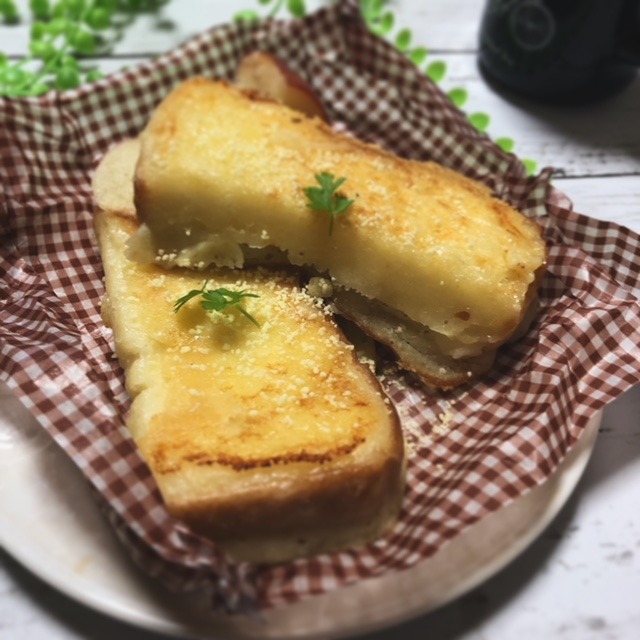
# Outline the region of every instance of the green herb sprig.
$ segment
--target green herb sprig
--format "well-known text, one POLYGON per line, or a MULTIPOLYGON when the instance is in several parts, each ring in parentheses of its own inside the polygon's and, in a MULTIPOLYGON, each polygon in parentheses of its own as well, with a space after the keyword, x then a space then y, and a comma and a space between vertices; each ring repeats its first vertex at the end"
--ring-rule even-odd
POLYGON ((202 308, 208 311, 224 312, 228 307, 234 307, 250 321, 259 328, 259 324, 254 317, 247 312, 240 304, 245 298, 260 298, 257 294, 250 293, 245 290, 235 291, 223 287, 214 289, 207 289, 207 282, 206 280, 200 289, 194 289, 178 299, 174 304, 174 312, 177 312, 187 303, 194 298, 201 296, 200 304, 202 308))
MULTIPOLYGON (((56 2, 49 0, 30 0, 29 5, 33 20, 30 33, 29 54, 14 62, 0 52, 0 95, 11 97, 28 97, 41 95, 53 89, 60 91, 76 88, 82 84, 94 82, 103 76, 98 70, 89 68, 81 63, 82 57, 92 55, 105 48, 107 41, 103 33, 116 26, 115 14, 119 12, 129 14, 159 6, 163 0, 60 0, 56 2)), ((0 12, 7 22, 19 22, 20 18, 14 0, 0 0, 0 12)))
POLYGON ((240 21, 255 21, 264 18, 274 18, 285 6, 292 17, 300 18, 306 15, 307 11, 305 0, 258 0, 258 4, 270 8, 267 14, 261 16, 259 12, 254 10, 247 10, 241 11, 235 14, 234 19, 240 21))
POLYGON ((305 188, 304 191, 308 199, 307 207, 312 210, 322 212, 328 214, 330 218, 329 229, 329 235, 331 236, 333 232, 334 221, 338 216, 347 212, 354 203, 355 199, 350 199, 338 192, 338 190, 346 181, 345 177, 338 178, 327 172, 323 172, 314 176, 320 187, 313 186, 305 188))

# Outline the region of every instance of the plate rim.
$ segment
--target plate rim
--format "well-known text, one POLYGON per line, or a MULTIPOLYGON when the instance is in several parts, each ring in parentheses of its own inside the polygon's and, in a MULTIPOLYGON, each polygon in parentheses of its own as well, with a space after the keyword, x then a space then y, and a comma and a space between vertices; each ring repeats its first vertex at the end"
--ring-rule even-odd
MULTIPOLYGON (((593 451, 603 413, 602 409, 593 415, 577 441, 551 476, 541 484, 508 505, 479 520, 442 548, 433 558, 456 550, 456 541, 473 539, 474 529, 491 519, 499 519, 505 510, 528 499, 538 491, 552 490, 541 516, 531 523, 500 553, 484 560, 453 587, 445 591, 440 598, 395 609, 386 613, 378 607, 375 620, 363 620, 358 606, 352 615, 345 609, 339 626, 327 627, 326 616, 314 615, 314 610, 324 610, 347 589, 360 589, 366 602, 368 590, 374 594, 386 584, 399 580, 418 583, 428 575, 431 558, 422 561, 410 568, 363 581, 355 585, 308 598, 300 602, 268 610, 259 622, 241 617, 213 616, 208 620, 212 627, 209 633, 185 623, 177 613, 185 599, 172 597, 177 609, 161 616, 141 606, 139 601, 127 602, 101 584, 74 573, 75 580, 68 580, 71 570, 43 560, 42 550, 21 543, 20 532, 0 514, 0 544, 9 555, 52 588, 90 609, 114 619, 148 631, 211 640, 219 638, 277 638, 282 639, 342 638, 350 635, 379 631, 431 612, 455 600, 492 577, 522 553, 548 526, 571 496, 584 472, 593 451), (304 624, 305 620, 315 619, 315 624, 304 624)), ((155 591, 159 585, 131 563, 134 579, 139 579, 142 587, 155 591)), ((124 548, 120 547, 120 553, 126 555, 124 548)))

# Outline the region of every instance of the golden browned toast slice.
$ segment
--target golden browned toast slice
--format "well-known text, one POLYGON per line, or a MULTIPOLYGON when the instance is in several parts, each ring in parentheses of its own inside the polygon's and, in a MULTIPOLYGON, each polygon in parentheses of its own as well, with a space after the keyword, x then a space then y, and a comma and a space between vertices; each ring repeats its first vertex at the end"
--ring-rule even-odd
POLYGON ((398 418, 370 370, 358 361, 351 346, 316 301, 299 288, 296 274, 259 269, 244 271, 212 269, 198 272, 138 264, 124 257, 126 243, 139 224, 132 216, 133 207, 114 193, 118 188, 117 171, 131 178, 137 152, 136 142, 115 148, 102 163, 93 182, 99 205, 96 226, 104 268, 107 294, 103 304, 104 319, 113 329, 117 353, 125 372, 127 388, 133 400, 126 424, 153 474, 170 513, 213 540, 239 560, 276 562, 365 543, 383 534, 393 524, 400 507, 404 481, 403 445, 398 418), (259 327, 234 307, 222 312, 205 311, 195 297, 175 313, 174 302, 190 291, 200 289, 206 279, 206 289, 244 290, 260 297, 243 299, 242 306, 259 327))
POLYGON ((142 136, 142 153, 136 170, 135 195, 138 214, 144 225, 137 244, 147 258, 195 267, 211 263, 242 266, 242 246, 263 247, 272 245, 287 252, 290 262, 328 274, 335 284, 384 305, 387 309, 426 328, 430 341, 440 353, 455 360, 484 355, 509 339, 518 327, 535 295, 546 257, 545 246, 536 224, 491 194, 489 189, 437 164, 401 159, 379 148, 337 133, 318 119, 309 118, 282 105, 256 98, 224 83, 195 78, 182 84, 158 107, 142 136), (317 185, 315 176, 324 172, 346 180, 338 191, 355 202, 347 212, 337 217, 331 232, 328 215, 309 209, 306 188, 317 185))

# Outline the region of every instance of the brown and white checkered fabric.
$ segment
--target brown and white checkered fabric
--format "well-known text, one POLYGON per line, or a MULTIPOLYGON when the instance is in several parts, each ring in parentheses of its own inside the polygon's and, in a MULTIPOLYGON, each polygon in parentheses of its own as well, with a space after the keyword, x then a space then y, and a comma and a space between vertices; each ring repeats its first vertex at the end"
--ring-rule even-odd
POLYGON ((478 519, 502 507, 545 480, 577 440, 590 416, 640 379, 640 237, 628 230, 573 213, 567 200, 550 185, 551 170, 528 179, 520 162, 474 129, 441 91, 391 46, 369 34, 359 15, 357 0, 326 8, 302 21, 216 27, 158 59, 77 90, 36 99, 0 100, 0 217, 2 240, 0 267, 0 365, 2 377, 87 478, 128 552, 151 574, 173 589, 206 589, 216 610, 240 611, 283 604, 421 562, 478 519), (112 335, 101 322, 102 270, 93 235, 90 178, 98 160, 113 143, 139 133, 157 104, 176 84, 193 75, 231 78, 240 56, 257 48, 275 53, 308 79, 323 100, 335 125, 408 157, 435 160, 489 184, 495 192, 541 222, 549 242, 549 269, 541 290, 542 312, 526 338, 503 351, 494 370, 480 381, 449 395, 435 394, 397 373, 384 378, 389 394, 399 409, 410 448, 407 491, 401 520, 389 536, 364 549, 309 559, 273 568, 233 564, 212 545, 169 518, 152 479, 123 425, 128 405, 121 372, 112 354, 112 335))

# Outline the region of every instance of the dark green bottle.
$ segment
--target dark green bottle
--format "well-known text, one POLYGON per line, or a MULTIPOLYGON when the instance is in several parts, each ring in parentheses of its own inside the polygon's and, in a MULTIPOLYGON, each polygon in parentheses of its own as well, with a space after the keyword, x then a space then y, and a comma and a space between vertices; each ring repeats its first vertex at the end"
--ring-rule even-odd
POLYGON ((594 101, 608 97, 625 87, 637 77, 637 66, 640 62, 640 0, 488 0, 481 23, 479 46, 480 65, 486 76, 500 87, 520 95, 544 101, 575 104, 594 101))

